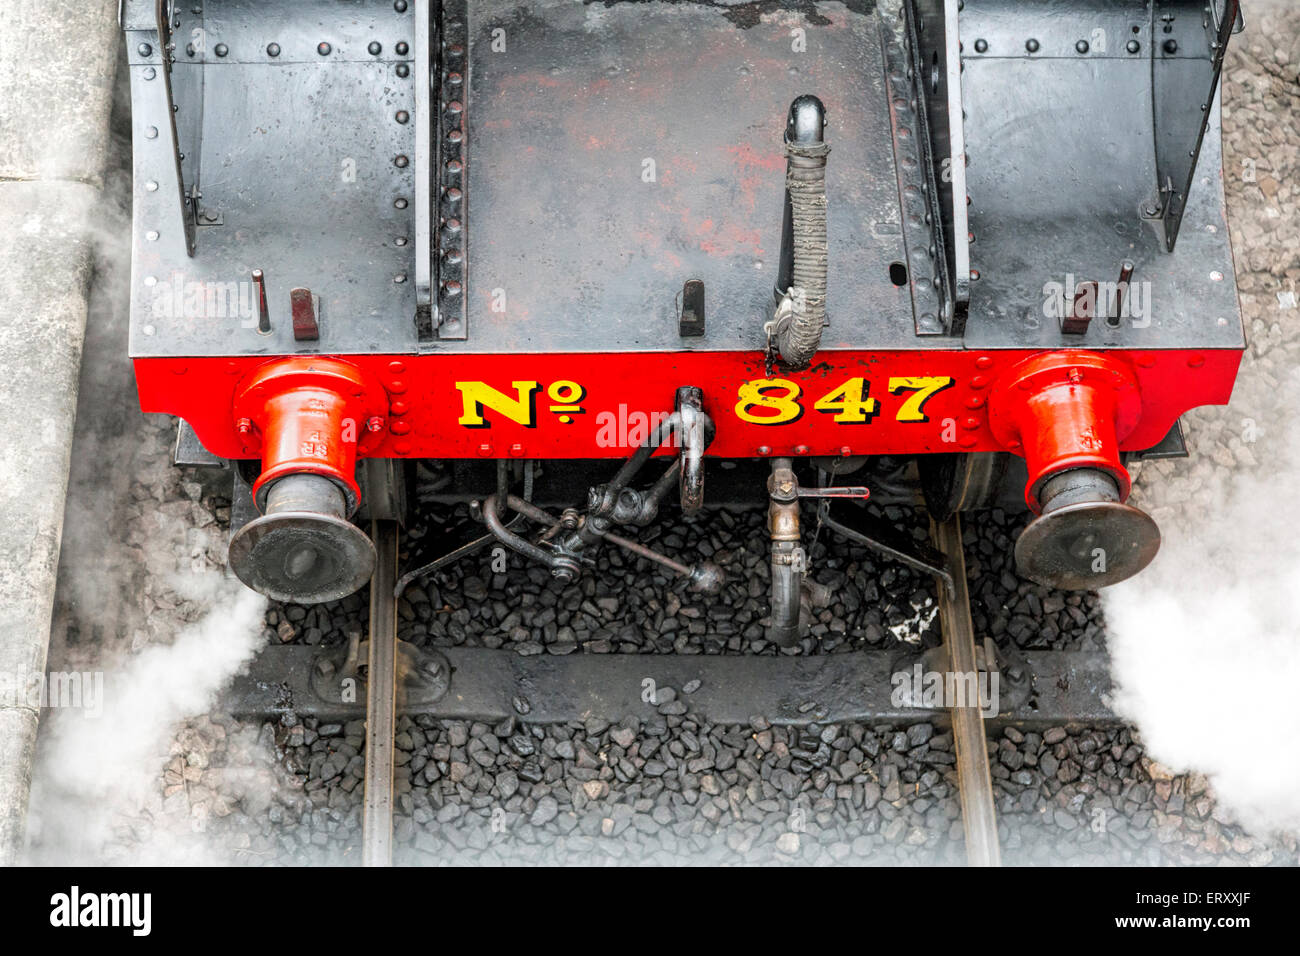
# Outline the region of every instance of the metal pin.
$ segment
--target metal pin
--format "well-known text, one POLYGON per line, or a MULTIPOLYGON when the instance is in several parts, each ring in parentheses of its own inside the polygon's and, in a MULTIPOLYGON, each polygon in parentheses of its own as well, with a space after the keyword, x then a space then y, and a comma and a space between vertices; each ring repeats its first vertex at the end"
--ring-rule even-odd
POLYGON ((263 272, 260 268, 252 271, 252 279, 258 304, 259 317, 258 326, 258 334, 267 335, 271 334, 271 327, 263 272))
POLYGON ((1121 262, 1120 276, 1117 285, 1114 310, 1108 320, 1108 324, 1112 327, 1119 327, 1122 321, 1125 297, 1126 297, 1131 277, 1135 266, 1131 260, 1126 259, 1121 262))

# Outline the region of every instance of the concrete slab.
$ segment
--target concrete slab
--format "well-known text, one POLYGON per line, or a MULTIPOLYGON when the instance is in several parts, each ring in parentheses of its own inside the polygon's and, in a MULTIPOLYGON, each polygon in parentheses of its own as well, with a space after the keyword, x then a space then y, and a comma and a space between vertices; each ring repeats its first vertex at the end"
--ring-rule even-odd
POLYGON ((14 862, 22 845, 38 712, 26 690, 44 674, 63 518, 89 288, 93 270, 96 210, 108 151, 108 124, 119 44, 116 0, 10 0, 0 21, 0 71, 6 92, 0 104, 0 866, 14 862))
POLYGON ((0 180, 64 179, 99 184, 108 147, 107 119, 118 49, 117 0, 5 0, 0 26, 0 76, 4 76, 4 101, 0 105, 0 180))

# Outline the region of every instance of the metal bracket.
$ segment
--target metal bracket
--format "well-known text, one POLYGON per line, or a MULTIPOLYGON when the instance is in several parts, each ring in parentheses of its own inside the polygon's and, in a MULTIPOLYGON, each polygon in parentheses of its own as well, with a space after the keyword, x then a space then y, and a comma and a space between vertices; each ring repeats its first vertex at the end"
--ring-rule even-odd
MULTIPOLYGON (((429 0, 414 0, 415 29, 414 34, 414 114, 416 123, 414 156, 415 260, 414 270, 417 310, 429 311, 433 306, 432 285, 433 241, 431 189, 437 163, 432 140, 433 129, 431 75, 433 28, 429 0)), ((417 320, 417 330, 422 326, 417 320)))
POLYGON ((173 451, 173 464, 177 466, 187 466, 217 468, 226 467, 226 460, 211 453, 202 445, 192 427, 181 418, 178 422, 176 440, 173 451))
POLYGON ((933 224, 933 252, 942 303, 944 331, 950 336, 963 336, 969 303, 971 273, 967 203, 966 160, 959 24, 960 0, 906 0, 905 25, 911 75, 917 90, 914 96, 922 133, 918 138, 928 190, 926 197, 933 224))
MULTIPOLYGON (((367 681, 366 666, 370 641, 361 639, 360 634, 352 634, 345 645, 321 651, 312 662, 309 684, 312 691, 321 701, 336 705, 364 699, 367 681)), ((441 699, 450 688, 453 670, 446 656, 438 651, 420 648, 400 638, 397 642, 397 677, 402 706, 427 706, 441 699)))
POLYGON ((437 338, 445 340, 464 340, 468 337, 467 282, 468 223, 467 204, 468 179, 466 139, 468 134, 467 112, 469 95, 468 12, 465 0, 450 0, 441 5, 441 23, 438 67, 440 92, 436 125, 439 135, 436 146, 437 168, 434 173, 438 188, 438 214, 436 264, 438 291, 435 319, 437 338))
POLYGON ((1241 16, 1239 0, 1217 0, 1212 4, 1187 0, 1157 0, 1153 8, 1152 88, 1154 109, 1157 180, 1160 191, 1158 215, 1163 227, 1166 251, 1173 252, 1194 178, 1200 151, 1215 98, 1226 48, 1241 16))

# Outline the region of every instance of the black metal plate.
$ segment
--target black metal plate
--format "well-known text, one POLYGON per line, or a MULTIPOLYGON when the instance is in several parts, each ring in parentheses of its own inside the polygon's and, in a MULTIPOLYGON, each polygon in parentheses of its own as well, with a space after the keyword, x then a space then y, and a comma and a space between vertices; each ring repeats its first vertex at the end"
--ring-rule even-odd
POLYGON ((469 349, 488 352, 760 349, 780 245, 785 162, 781 142, 788 105, 797 94, 816 93, 827 105, 830 276, 825 346, 916 345, 910 295, 890 282, 889 263, 904 260, 878 22, 873 4, 802 3, 795 12, 748 4, 744 10, 693 3, 553 4, 538 8, 500 0, 471 4, 469 127, 469 349), (678 336, 676 298, 687 278, 703 280, 710 305, 706 334, 684 341, 678 336), (793 51, 793 30, 805 30, 806 52, 793 51), (655 181, 642 180, 652 161, 655 181))

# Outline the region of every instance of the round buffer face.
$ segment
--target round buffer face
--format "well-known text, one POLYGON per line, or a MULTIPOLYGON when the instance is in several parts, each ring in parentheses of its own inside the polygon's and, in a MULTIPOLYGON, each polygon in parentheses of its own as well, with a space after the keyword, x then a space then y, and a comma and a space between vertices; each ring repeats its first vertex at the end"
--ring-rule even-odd
POLYGON ((1093 590, 1123 581, 1145 568, 1157 554, 1161 539, 1158 526, 1148 514, 1129 505, 1116 502, 1080 502, 1048 512, 1029 523, 1015 544, 1016 565, 1023 576, 1046 586, 1068 590, 1093 590))
POLYGON ((230 543, 229 558, 232 569, 247 586, 275 600, 303 604, 323 603, 340 599, 358 590, 371 578, 376 562, 375 548, 367 535, 358 527, 343 519, 311 512, 282 512, 257 518, 240 529, 230 543))

